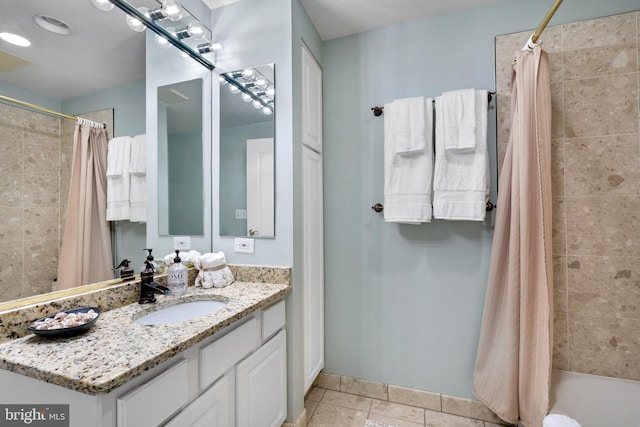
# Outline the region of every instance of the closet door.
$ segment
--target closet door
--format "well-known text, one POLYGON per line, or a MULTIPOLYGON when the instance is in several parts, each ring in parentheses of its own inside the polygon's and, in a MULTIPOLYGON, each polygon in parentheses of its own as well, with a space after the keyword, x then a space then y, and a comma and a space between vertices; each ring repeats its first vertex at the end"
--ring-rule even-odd
POLYGON ((323 233, 323 186, 322 155, 306 146, 302 146, 303 159, 302 163, 303 175, 303 249, 304 305, 304 350, 305 392, 309 389, 320 371, 324 366, 324 292, 323 233))
POLYGON ((323 139, 322 132, 322 69, 304 45, 302 49, 302 164, 303 186, 302 196, 303 236, 304 321, 304 380, 305 392, 308 391, 320 371, 324 366, 324 256, 323 233, 323 181, 322 158, 323 139))
POLYGON ((303 44, 302 49, 302 143, 320 153, 322 153, 322 71, 319 65, 311 54, 303 44))

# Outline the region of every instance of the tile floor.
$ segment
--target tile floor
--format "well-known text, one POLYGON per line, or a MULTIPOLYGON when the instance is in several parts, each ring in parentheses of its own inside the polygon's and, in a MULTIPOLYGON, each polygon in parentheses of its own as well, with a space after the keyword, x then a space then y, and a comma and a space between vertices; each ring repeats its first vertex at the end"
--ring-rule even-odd
POLYGON ((309 427, 504 427, 502 425, 476 419, 462 417, 445 413, 376 399, 312 386, 305 399, 305 405, 309 427))

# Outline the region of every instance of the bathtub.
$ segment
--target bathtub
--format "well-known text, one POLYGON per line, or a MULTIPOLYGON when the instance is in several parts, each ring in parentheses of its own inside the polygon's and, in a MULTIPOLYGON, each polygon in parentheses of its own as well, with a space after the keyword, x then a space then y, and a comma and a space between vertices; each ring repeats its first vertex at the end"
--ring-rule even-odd
POLYGON ((584 427, 640 427, 640 382, 558 370, 553 370, 550 399, 550 413, 563 414, 575 419, 584 427))

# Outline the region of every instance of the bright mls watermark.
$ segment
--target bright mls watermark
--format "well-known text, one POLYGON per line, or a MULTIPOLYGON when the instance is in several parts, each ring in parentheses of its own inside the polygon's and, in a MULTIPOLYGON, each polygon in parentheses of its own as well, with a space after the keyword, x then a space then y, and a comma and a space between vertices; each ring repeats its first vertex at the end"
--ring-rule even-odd
POLYGON ((0 404, 0 427, 26 426, 41 427, 69 427, 69 404, 38 405, 0 404))

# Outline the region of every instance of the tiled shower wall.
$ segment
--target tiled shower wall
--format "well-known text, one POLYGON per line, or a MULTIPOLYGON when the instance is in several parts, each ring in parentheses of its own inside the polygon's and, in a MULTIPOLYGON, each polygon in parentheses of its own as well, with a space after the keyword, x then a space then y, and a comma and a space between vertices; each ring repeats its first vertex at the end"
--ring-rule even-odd
MULTIPOLYGON (((619 15, 549 27, 544 32, 541 39, 550 59, 552 102, 552 161, 554 292, 554 337, 553 368, 640 381, 640 129, 639 98, 640 76, 640 11, 619 15)), ((498 149, 501 165, 508 139, 510 98, 509 85, 510 67, 516 51, 522 47, 533 31, 496 37, 496 84, 498 95, 498 149)))
MULTIPOLYGON (((0 182, 0 302, 52 291, 52 280, 57 276, 58 257, 65 217, 71 167, 74 123, 4 104, 0 104, 0 182)), ((108 123, 112 130, 113 124, 113 114, 112 109, 83 116, 93 120, 108 123)))

